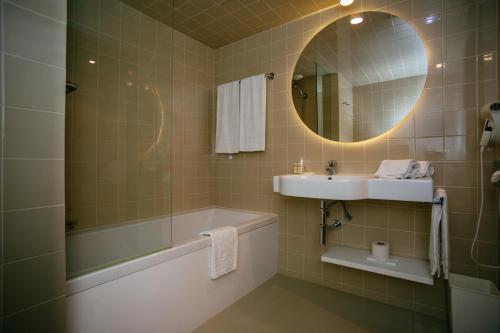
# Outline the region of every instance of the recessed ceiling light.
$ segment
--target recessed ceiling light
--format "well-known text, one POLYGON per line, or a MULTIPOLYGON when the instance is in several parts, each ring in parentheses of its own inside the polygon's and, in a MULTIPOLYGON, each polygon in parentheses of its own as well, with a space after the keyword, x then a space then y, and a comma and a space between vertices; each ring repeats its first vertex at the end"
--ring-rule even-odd
POLYGON ((91 64, 95 64, 96 62, 97 61, 90 59, 92 60, 89 60, 90 65, 91 64))
POLYGON ((353 0, 340 0, 340 5, 344 6, 348 6, 352 4, 355 1, 353 0))
POLYGON ((443 64, 442 63, 438 63, 434 66, 438 69, 439 69, 443 67, 443 64))
POLYGON ((363 22, 363 17, 360 15, 353 15, 352 17, 351 15, 350 23, 354 25, 355 25, 359 24, 363 22))
POLYGON ((439 20, 440 19, 439 16, 435 15, 430 16, 425 18, 425 23, 428 24, 432 24, 434 22, 439 20))
POLYGON ((493 54, 486 54, 484 55, 483 56, 483 60, 486 61, 492 61, 493 59, 493 54))

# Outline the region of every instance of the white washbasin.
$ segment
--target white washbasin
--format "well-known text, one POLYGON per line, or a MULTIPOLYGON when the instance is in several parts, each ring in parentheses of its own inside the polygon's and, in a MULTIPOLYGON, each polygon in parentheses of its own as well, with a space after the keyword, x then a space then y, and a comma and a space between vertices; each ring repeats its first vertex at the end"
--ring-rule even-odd
POLYGON ((368 196, 368 184, 367 180, 374 177, 370 175, 336 175, 332 176, 324 175, 284 175, 278 176, 279 186, 279 192, 284 195, 291 196, 312 198, 321 199, 344 200, 354 200, 363 199, 368 196))
POLYGON ((426 202, 431 202, 433 197, 433 185, 432 178, 414 179, 382 179, 376 178, 371 174, 359 174, 353 175, 345 174, 329 176, 328 175, 312 174, 314 175, 282 175, 274 177, 274 191, 287 196, 334 200, 352 200, 375 199, 426 202))

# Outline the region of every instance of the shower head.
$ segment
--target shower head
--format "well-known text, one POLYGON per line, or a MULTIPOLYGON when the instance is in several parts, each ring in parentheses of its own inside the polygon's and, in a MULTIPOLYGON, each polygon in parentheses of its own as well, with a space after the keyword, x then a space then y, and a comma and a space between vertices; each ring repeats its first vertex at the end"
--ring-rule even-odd
POLYGON ((306 98, 307 100, 308 94, 304 91, 303 91, 299 84, 295 83, 294 85, 293 83, 293 88, 298 91, 299 95, 300 98, 305 100, 306 98))
POLYGON ((297 74, 293 76, 293 81, 299 81, 303 79, 303 75, 301 74, 297 74))
POLYGON ((75 91, 76 89, 77 91, 77 87, 76 84, 73 83, 69 81, 66 81, 65 90, 66 90, 66 94, 68 94, 75 91))

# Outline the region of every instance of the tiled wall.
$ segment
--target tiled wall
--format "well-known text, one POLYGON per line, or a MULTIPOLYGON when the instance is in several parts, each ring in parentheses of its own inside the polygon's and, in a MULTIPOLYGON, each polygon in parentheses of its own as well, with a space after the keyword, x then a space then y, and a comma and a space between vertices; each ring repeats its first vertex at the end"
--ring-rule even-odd
POLYGON ((369 139, 379 135, 390 129, 405 117, 415 104, 424 86, 426 77, 424 76, 413 76, 394 80, 353 87, 354 99, 354 141, 361 141, 369 139))
MULTIPOLYGON (((478 210, 478 129, 480 123, 476 106, 496 98, 497 90, 497 0, 435 0, 395 1, 387 0, 363 0, 346 9, 335 7, 290 23, 249 37, 215 50, 216 84, 238 79, 245 76, 272 71, 278 76, 268 84, 267 145, 265 152, 240 154, 231 160, 223 156, 217 156, 215 171, 216 204, 225 206, 274 212, 280 215, 279 252, 279 272, 358 294, 440 316, 445 314, 445 298, 442 280, 432 287, 319 262, 319 256, 326 248, 319 245, 319 201, 284 197, 272 193, 272 176, 291 172, 292 163, 304 156, 308 170, 323 172, 327 160, 337 159, 340 173, 373 173, 382 159, 413 158, 431 160, 437 169, 434 177, 435 187, 444 187, 449 194, 452 271, 494 279, 497 272, 479 268, 471 263, 468 255, 478 210), (302 124, 294 109, 290 91, 291 76, 300 52, 319 29, 340 17, 356 11, 377 9, 395 14, 412 23, 423 38, 428 55, 429 69, 424 91, 413 112, 399 126, 382 136, 366 142, 341 144, 321 139, 302 124)), ((347 202, 355 219, 344 223, 343 229, 330 232, 327 243, 367 248, 372 240, 389 240, 394 254, 413 257, 426 258, 431 205, 401 202, 369 201, 347 202)), ((489 264, 497 262, 496 191, 486 183, 484 217, 478 250, 480 260, 489 264)), ((491 161, 496 153, 489 151, 485 155, 486 176, 491 173, 491 161)))
POLYGON ((172 207, 174 213, 214 205, 213 163, 210 114, 213 99, 212 93, 214 73, 214 51, 201 43, 185 35, 174 30, 172 100, 172 207))
POLYGON ((66 34, 66 0, 45 1, 2 0, 1 4, 2 40, 2 101, 3 137, 1 166, 3 171, 1 180, 2 264, 1 268, 2 294, 2 332, 64 332, 65 318, 65 267, 64 234, 64 101, 66 34))
POLYGON ((337 95, 339 97, 334 99, 336 104, 331 108, 337 109, 338 119, 337 123, 339 135, 339 140, 335 141, 348 142, 352 142, 354 138, 354 99, 353 95, 354 91, 351 83, 341 75, 336 75, 338 88, 334 88, 332 94, 333 96, 337 95))
POLYGON ((172 29, 117 0, 99 1, 69 0, 67 71, 67 78, 78 86, 77 90, 67 97, 66 114, 66 207, 68 220, 76 222, 77 229, 126 222, 170 214, 171 208, 170 158, 171 144, 171 89, 172 29))

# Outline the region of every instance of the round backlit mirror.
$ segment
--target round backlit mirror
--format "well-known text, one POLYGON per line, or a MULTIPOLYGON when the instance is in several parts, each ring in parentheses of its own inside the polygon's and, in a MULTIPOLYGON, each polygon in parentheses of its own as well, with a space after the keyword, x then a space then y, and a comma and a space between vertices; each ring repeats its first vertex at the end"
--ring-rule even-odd
POLYGON ((300 56, 294 70, 291 86, 293 101, 297 112, 302 120, 312 131, 325 138, 336 141, 347 142, 363 141, 380 135, 392 128, 412 110, 423 89, 427 73, 427 59, 423 43, 415 29, 403 19, 387 13, 377 12, 364 12, 339 19, 322 29, 307 45, 300 56))

